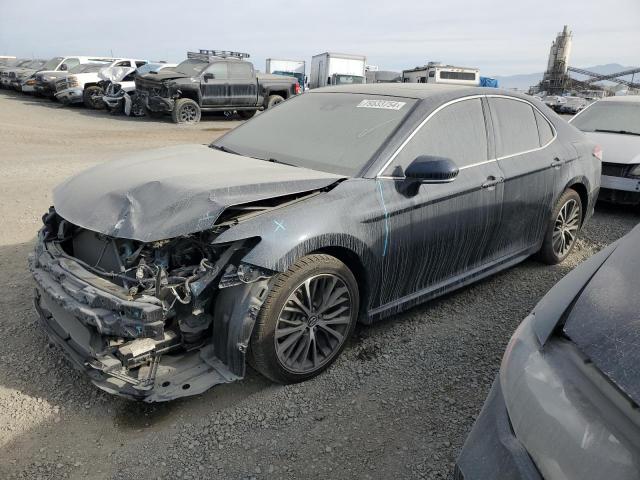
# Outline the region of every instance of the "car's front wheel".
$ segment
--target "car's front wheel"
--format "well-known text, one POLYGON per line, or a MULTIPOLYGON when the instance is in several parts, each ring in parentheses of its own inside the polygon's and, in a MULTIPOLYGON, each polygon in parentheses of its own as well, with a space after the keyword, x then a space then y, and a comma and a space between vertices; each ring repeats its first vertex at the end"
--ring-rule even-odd
POLYGON ((172 113, 172 119, 174 123, 184 124, 185 123, 199 123, 201 116, 201 111, 199 105, 193 100, 186 98, 182 98, 177 100, 176 101, 172 113))
POLYGON ((541 260, 548 264, 557 264, 561 262, 570 254, 576 243, 578 234, 581 228, 583 215, 582 214, 583 205, 579 195, 574 189, 567 189, 560 197, 556 203, 551 216, 540 253, 541 260))
POLYGON ((90 86, 85 88, 83 92, 83 101, 84 105, 88 108, 99 109, 104 109, 105 105, 101 98, 104 93, 103 89, 98 86, 90 86))
POLYGON ((319 374, 335 361, 343 349, 356 324, 359 305, 359 293, 356 279, 348 267, 335 257, 323 254, 312 254, 298 260, 286 271, 274 278, 267 297, 258 316, 251 340, 250 362, 257 370, 270 379, 282 383, 293 383, 303 381, 319 374))

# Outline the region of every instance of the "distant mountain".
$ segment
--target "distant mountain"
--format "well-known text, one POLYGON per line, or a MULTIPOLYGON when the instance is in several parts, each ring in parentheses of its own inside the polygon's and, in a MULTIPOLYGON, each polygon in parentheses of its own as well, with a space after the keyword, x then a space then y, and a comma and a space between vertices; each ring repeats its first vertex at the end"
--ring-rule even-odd
MULTIPOLYGON (((531 86, 535 85, 541 81, 543 77, 543 72, 538 73, 524 74, 520 74, 508 76, 498 76, 492 77, 497 79, 501 88, 512 89, 526 90, 531 86)), ((623 66, 619 64, 607 64, 588 67, 578 67, 601 74, 608 74, 635 68, 630 66, 623 66)), ((579 74, 571 73, 572 77, 578 80, 583 80, 589 77, 579 74)), ((640 73, 635 75, 635 81, 640 81, 640 73)), ((631 76, 625 76, 624 80, 632 80, 631 76)), ((611 82, 605 82, 605 84, 611 85, 611 82)))

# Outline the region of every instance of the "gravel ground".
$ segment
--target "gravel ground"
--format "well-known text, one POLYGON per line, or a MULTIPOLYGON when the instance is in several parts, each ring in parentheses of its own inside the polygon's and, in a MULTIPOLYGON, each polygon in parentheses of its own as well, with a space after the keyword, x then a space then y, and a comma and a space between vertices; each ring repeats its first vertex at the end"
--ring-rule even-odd
POLYGON ((448 478, 456 457, 497 372, 504 347, 515 327, 549 288, 578 264, 631 229, 640 219, 638 210, 601 206, 585 229, 577 249, 564 264, 552 268, 531 260, 498 275, 371 327, 360 327, 338 362, 319 378, 294 386, 274 385, 251 370, 243 382, 220 386, 201 395, 169 403, 150 405, 135 403, 101 393, 68 365, 58 350, 49 348, 31 303, 32 282, 25 263, 42 215, 50 203, 50 189, 67 176, 96 163, 108 161, 130 151, 187 142, 205 143, 238 123, 213 117, 194 127, 177 127, 165 121, 132 120, 77 108, 62 108, 51 102, 0 91, 0 210, 5 227, 0 233, 0 286, 3 292, 0 308, 0 457, 0 478, 59 479, 137 479, 354 478, 363 479, 448 478))

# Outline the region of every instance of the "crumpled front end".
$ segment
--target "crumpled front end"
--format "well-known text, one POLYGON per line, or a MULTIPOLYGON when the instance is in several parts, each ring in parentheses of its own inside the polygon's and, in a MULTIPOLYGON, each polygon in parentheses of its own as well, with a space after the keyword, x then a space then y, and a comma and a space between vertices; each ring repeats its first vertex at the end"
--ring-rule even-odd
POLYGON ((163 401, 201 393, 215 385, 241 379, 245 372, 245 354, 255 319, 266 295, 268 278, 274 273, 241 263, 241 258, 256 240, 249 239, 222 245, 212 245, 213 240, 221 232, 217 229, 172 239, 148 243, 106 236, 71 224, 62 218, 51 208, 44 220, 30 265, 36 283, 35 304, 42 324, 52 341, 60 346, 74 366, 88 374, 94 384, 107 392, 148 402, 163 401))
POLYGON ((177 92, 171 93, 169 86, 166 82, 157 81, 141 77, 135 78, 135 87, 136 93, 144 106, 148 109, 154 112, 171 112, 174 108, 177 92))

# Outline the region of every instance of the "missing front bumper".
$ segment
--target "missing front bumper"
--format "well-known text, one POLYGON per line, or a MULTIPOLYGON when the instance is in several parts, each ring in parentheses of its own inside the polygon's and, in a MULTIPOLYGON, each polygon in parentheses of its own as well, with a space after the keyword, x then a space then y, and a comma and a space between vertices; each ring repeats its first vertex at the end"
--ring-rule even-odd
POLYGON ((213 334, 196 346, 183 343, 178 332, 165 328, 161 306, 146 302, 119 298, 118 293, 125 295, 125 290, 92 274, 70 259, 54 255, 57 247, 39 240, 35 254, 30 259, 30 267, 36 282, 35 305, 42 325, 51 340, 60 347, 73 366, 87 374, 96 386, 109 393, 146 402, 159 402, 202 393, 215 385, 240 380, 245 374, 245 353, 257 313, 266 295, 266 280, 225 288, 218 295, 214 310, 213 334))

